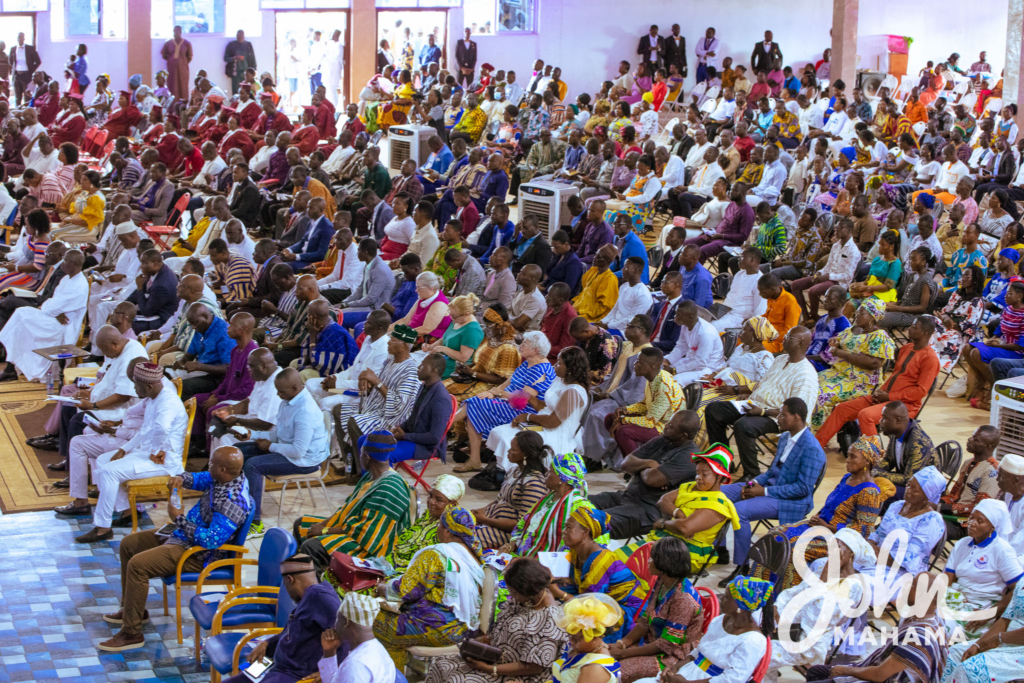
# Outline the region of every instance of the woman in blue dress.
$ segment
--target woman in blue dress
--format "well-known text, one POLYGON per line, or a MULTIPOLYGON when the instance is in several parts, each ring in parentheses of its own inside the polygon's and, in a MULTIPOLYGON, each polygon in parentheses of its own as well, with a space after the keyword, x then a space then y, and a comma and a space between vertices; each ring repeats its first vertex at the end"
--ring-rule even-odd
POLYGON ((482 470, 480 458, 481 445, 495 427, 508 424, 520 413, 536 414, 538 402, 544 400, 547 389, 555 378, 554 368, 547 359, 551 344, 543 332, 533 331, 524 334, 519 349, 523 362, 506 382, 492 390, 484 392, 464 401, 455 417, 455 421, 465 420, 470 441, 470 453, 468 462, 453 469, 457 474, 482 470))

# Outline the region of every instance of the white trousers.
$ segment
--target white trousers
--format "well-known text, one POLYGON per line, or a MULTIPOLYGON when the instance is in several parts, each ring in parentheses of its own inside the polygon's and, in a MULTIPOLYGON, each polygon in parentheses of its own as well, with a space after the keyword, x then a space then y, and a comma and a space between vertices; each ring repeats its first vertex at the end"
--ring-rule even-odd
POLYGON ((740 314, 730 311, 720 318, 712 322, 712 323, 716 330, 720 333, 724 332, 727 328, 733 328, 742 327, 746 321, 744 319, 740 314))
POLYGON ((675 381, 682 387, 692 382, 699 380, 699 378, 708 374, 711 374, 709 368, 705 368, 700 370, 683 372, 675 375, 675 381))
MULTIPOLYGON (((114 452, 128 441, 112 435, 99 434, 87 428, 84 434, 74 437, 69 444, 69 476, 70 486, 69 493, 72 498, 81 499, 87 498, 87 494, 90 465, 95 473, 97 457, 105 453, 114 452)), ((94 473, 94 484, 96 479, 94 473)))
POLYGON ((110 461, 115 452, 107 452, 98 457, 94 478, 99 488, 99 495, 94 514, 93 522, 96 527, 111 528, 114 512, 121 512, 128 509, 129 501, 127 494, 122 485, 126 481, 171 474, 167 468, 140 458, 127 456, 117 461, 110 461))

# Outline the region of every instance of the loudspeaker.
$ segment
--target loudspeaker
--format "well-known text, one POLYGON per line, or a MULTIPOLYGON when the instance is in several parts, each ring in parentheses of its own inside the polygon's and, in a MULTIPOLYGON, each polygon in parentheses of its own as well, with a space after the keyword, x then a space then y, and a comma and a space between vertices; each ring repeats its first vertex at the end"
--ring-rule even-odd
POLYGON ((861 91, 863 97, 877 97, 883 81, 887 74, 883 72, 875 71, 862 71, 857 73, 857 86, 861 91))

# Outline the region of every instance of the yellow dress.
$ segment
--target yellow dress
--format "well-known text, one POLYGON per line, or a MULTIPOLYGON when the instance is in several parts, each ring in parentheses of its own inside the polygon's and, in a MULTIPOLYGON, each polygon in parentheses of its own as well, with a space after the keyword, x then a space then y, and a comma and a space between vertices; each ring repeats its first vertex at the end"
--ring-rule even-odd
POLYGON ((725 520, 697 533, 691 539, 681 536, 671 528, 649 532, 646 540, 652 542, 666 536, 674 536, 686 542, 690 555, 692 570, 696 572, 715 559, 714 542, 724 524, 730 523, 735 531, 741 527, 738 514, 733 503, 719 491, 700 491, 695 489, 696 482, 689 482, 681 485, 678 491, 675 505, 687 518, 698 509, 709 509, 724 516, 725 520))
POLYGON ((73 199, 69 207, 70 211, 69 217, 83 219, 86 223, 85 227, 76 225, 57 228, 51 231, 51 238, 67 242, 92 242, 97 240, 99 236, 99 229, 102 225, 105 217, 105 197, 97 191, 91 194, 80 192, 78 196, 73 199))
POLYGON ((183 257, 192 255, 195 250, 196 246, 205 234, 210 224, 211 220, 209 216, 204 216, 201 220, 196 223, 185 239, 178 239, 172 246, 171 250, 177 257, 183 257))
POLYGON ((408 122, 408 115, 412 106, 411 102, 412 96, 417 92, 410 83, 405 83, 394 94, 394 100, 409 100, 411 104, 397 104, 393 101, 388 103, 383 107, 379 120, 379 126, 384 127, 394 125, 400 125, 408 122))

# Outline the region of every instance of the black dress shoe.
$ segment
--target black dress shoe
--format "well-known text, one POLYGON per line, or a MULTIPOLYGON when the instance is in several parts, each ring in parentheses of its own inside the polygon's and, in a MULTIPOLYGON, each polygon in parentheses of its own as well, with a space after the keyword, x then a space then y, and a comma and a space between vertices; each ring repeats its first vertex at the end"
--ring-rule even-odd
POLYGON ((98 499, 99 495, 99 490, 95 487, 91 487, 87 493, 87 497, 91 499, 98 499))
POLYGON ((114 535, 112 529, 102 534, 97 532, 95 527, 84 534, 73 539, 78 543, 92 543, 102 541, 111 540, 114 535))
POLYGON ((26 440, 26 444, 32 445, 38 442, 44 441, 55 438, 58 438, 59 434, 55 433, 47 433, 39 436, 32 437, 26 440))
POLYGON ((724 588, 734 579, 738 576, 740 571, 740 567, 738 565, 730 574, 719 582, 718 585, 719 588, 724 588))
POLYGON ((121 528, 127 527, 128 528, 132 527, 132 519, 130 513, 127 513, 116 519, 112 523, 112 527, 121 528))
POLYGON ((65 490, 70 488, 70 482, 69 477, 64 478, 64 479, 54 482, 50 485, 55 488, 65 490))
MULTIPOLYGON (((68 461, 65 459, 57 463, 52 463, 47 465, 47 469, 53 471, 62 472, 68 470, 68 461)), ((32 446, 44 450, 48 450, 37 446, 32 446)))
MULTIPOLYGON (((59 452, 59 439, 55 437, 52 439, 39 441, 32 445, 31 447, 38 450, 53 452, 59 452)), ((60 469, 56 469, 53 471, 62 471, 66 470, 66 465, 60 469)))
POLYGON ((91 505, 77 506, 73 503, 65 505, 54 508, 54 512, 61 515, 78 516, 83 516, 91 514, 91 505))

